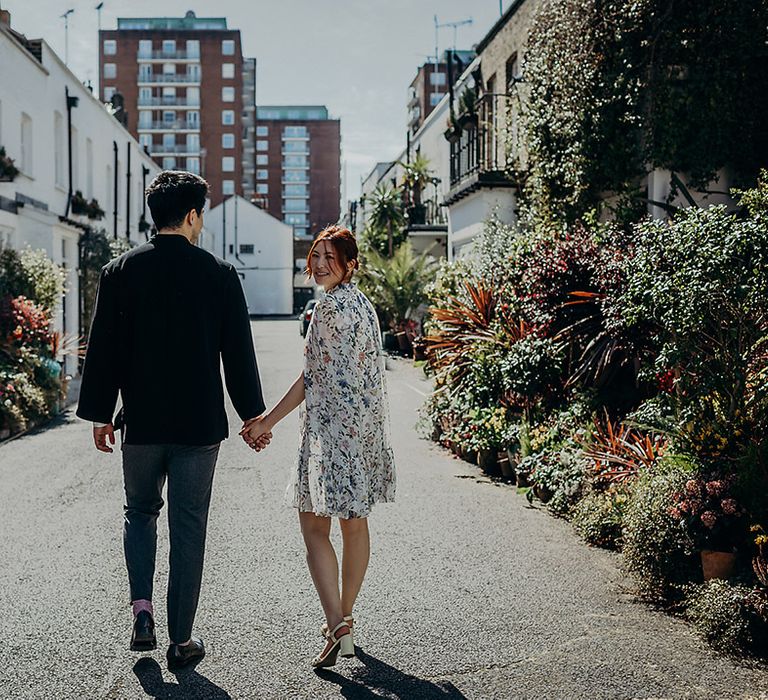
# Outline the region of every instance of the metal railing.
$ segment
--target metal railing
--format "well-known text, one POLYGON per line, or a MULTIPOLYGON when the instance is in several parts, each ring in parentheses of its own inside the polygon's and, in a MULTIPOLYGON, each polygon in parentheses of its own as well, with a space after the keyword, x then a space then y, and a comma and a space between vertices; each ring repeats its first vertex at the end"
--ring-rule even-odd
POLYGON ((137 56, 138 60, 190 60, 199 61, 200 57, 199 51, 191 53, 186 51, 155 51, 147 52, 138 51, 137 56))
POLYGON ((200 84, 202 78, 198 75, 178 74, 142 74, 140 71, 138 78, 138 84, 157 84, 172 83, 195 84, 200 84))
POLYGON ((160 107, 167 106, 185 106, 198 108, 200 105, 200 98, 172 97, 153 97, 149 98, 143 97, 139 97, 138 104, 140 106, 156 106, 160 107))
POLYGON ((511 106, 511 97, 504 94, 488 94, 478 100, 475 116, 466 116, 458 115, 459 122, 464 122, 459 138, 450 146, 450 187, 455 187, 471 177, 487 173, 497 173, 502 177, 507 165, 507 157, 505 143, 506 120, 511 106))
POLYGON ((160 144, 153 144, 148 147, 151 155, 180 154, 184 154, 192 156, 200 156, 200 148, 199 143, 196 147, 183 144, 166 145, 160 144))
POLYGON ((147 130, 164 130, 168 131, 175 130, 186 130, 199 131, 200 127, 199 123, 195 123, 177 120, 172 122, 159 121, 145 122, 146 123, 139 122, 138 127, 138 131, 147 130))

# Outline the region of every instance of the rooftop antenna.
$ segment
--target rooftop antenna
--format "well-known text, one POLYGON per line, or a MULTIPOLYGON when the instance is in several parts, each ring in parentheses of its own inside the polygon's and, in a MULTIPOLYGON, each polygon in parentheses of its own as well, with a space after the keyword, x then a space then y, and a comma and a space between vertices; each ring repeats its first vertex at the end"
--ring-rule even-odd
POLYGON ((452 22, 439 23, 437 15, 434 15, 435 37, 435 62, 439 64, 438 35, 438 29, 446 27, 453 27, 453 50, 456 51, 457 29, 458 27, 473 24, 473 20, 470 16, 468 19, 460 21, 452 22))
POLYGON ((74 8, 68 10, 60 17, 64 19, 65 25, 65 65, 68 65, 68 19, 69 15, 75 12, 74 8))
POLYGON ((97 11, 98 23, 98 30, 101 31, 101 11, 103 7, 104 3, 105 2, 100 2, 93 8, 97 11))

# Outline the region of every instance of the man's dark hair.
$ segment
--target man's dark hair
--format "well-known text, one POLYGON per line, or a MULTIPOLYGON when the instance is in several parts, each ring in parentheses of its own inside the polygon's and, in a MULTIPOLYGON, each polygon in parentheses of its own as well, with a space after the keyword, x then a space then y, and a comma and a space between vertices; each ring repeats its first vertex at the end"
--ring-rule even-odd
POLYGON ((155 225, 158 230, 179 228, 187 214, 193 209, 197 211, 198 215, 202 212, 208 192, 208 183, 201 177, 192 173, 183 171, 166 170, 158 174, 146 189, 147 202, 155 225))

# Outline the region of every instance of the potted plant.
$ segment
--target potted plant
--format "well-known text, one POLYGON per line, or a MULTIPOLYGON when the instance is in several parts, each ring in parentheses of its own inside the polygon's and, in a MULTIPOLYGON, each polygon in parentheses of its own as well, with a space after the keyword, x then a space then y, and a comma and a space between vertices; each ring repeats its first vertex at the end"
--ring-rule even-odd
POLYGON ((446 124, 446 128, 444 132, 444 138, 450 143, 455 143, 459 141, 461 136, 461 128, 452 110, 446 124))
POLYGON ((465 130, 469 130, 475 127, 478 121, 477 110, 477 97, 475 91, 467 86, 462 93, 459 100, 459 112, 458 123, 461 128, 465 130))
POLYGON ((105 216, 105 212, 100 206, 97 200, 93 197, 89 202, 84 196, 81 190, 77 190, 72 197, 71 202, 71 210, 73 214, 86 216, 90 219, 95 220, 101 219, 105 216))
POLYGON ((734 482, 732 476, 720 477, 716 475, 699 475, 690 479, 685 483, 684 490, 673 495, 673 504, 669 509, 669 513, 680 525, 700 552, 704 581, 716 578, 726 579, 732 574, 735 562, 735 547, 743 522, 745 510, 732 496, 734 482))
POLYGON ((7 156, 5 148, 0 145, 0 181, 8 182, 12 182, 19 173, 19 169, 15 165, 14 160, 7 156))

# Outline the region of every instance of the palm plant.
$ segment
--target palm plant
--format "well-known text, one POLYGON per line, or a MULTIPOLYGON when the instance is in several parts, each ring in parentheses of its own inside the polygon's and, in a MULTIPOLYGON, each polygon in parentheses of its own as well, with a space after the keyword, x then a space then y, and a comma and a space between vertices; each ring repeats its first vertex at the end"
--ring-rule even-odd
POLYGON ((382 316, 384 323, 393 329, 403 328, 412 310, 427 301, 426 287, 429 282, 433 281, 436 273, 437 262, 432 257, 425 254, 417 255, 410 244, 406 242, 399 247, 389 259, 373 250, 366 252, 359 278, 361 290, 366 294, 382 316))
POLYGON ((388 185, 384 183, 379 183, 370 195, 367 195, 366 200, 372 206, 369 222, 373 228, 386 230, 388 241, 388 257, 392 257, 394 253, 393 234, 396 227, 401 228, 405 222, 402 204, 402 195, 400 189, 388 185))
POLYGON ((432 181, 433 174, 429 166, 429 160, 418 152, 416 156, 410 163, 398 162, 403 168, 404 185, 409 195, 409 218, 421 216, 423 211, 422 194, 426 185, 432 181))

